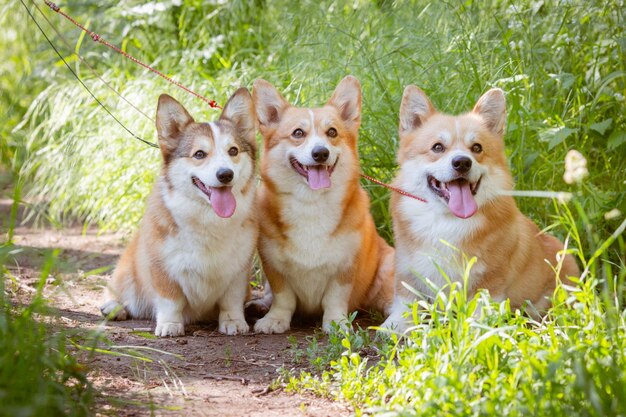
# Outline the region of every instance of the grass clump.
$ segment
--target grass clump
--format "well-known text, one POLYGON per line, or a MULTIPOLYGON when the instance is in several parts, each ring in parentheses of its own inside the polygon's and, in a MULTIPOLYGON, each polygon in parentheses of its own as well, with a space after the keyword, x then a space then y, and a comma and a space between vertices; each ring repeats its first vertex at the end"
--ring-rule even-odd
MULTIPOLYGON (((610 238, 595 244, 592 257, 583 257, 584 275, 572 288, 558 287, 554 295, 554 306, 542 320, 538 321, 510 309, 508 302, 492 303, 487 294, 481 293, 469 300, 463 285, 454 284, 440 291, 432 304, 422 301, 414 303, 411 314, 414 324, 412 331, 402 339, 392 333, 383 333, 376 348, 380 356, 373 358, 363 354, 365 348, 353 345, 354 335, 347 335, 342 339, 343 352, 330 361, 330 367, 316 373, 290 373, 288 389, 307 391, 349 401, 354 405, 357 415, 410 416, 471 415, 544 416, 617 416, 626 414, 626 312, 623 287, 626 271, 623 258, 616 264, 608 258, 610 246, 624 253, 626 244, 620 235, 626 227, 625 220, 610 238)), ((574 229, 570 234, 574 243, 579 235, 574 229)), ((566 209, 560 223, 568 224, 566 209)))
POLYGON ((459 303, 460 293, 453 293, 450 301, 440 297, 434 306, 419 306, 418 321, 414 330, 402 343, 395 344, 391 353, 374 365, 361 357, 346 341, 344 354, 339 360, 331 362, 331 369, 317 378, 306 374, 290 379, 290 387, 299 390, 310 390, 349 401, 354 405, 358 415, 413 415, 428 416, 451 415, 506 415, 510 416, 541 415, 558 416, 587 415, 596 416, 623 415, 626 411, 624 400, 626 381, 626 329, 623 313, 613 305, 607 307, 595 294, 594 282, 569 296, 563 293, 557 294, 565 301, 553 309, 550 318, 539 323, 511 312, 506 305, 489 305, 487 315, 477 321, 470 317, 477 303, 459 303))
POLYGON ((45 322, 44 315, 48 314, 42 294, 43 287, 54 262, 54 257, 49 257, 43 268, 36 294, 28 305, 16 305, 11 302, 5 283, 12 285, 11 275, 5 267, 5 261, 11 252, 17 250, 13 245, 0 246, 0 268, 2 275, 0 282, 0 415, 17 417, 38 416, 83 416, 92 414, 91 409, 94 400, 92 387, 86 376, 87 369, 68 347, 69 332, 55 328, 53 324, 45 322))

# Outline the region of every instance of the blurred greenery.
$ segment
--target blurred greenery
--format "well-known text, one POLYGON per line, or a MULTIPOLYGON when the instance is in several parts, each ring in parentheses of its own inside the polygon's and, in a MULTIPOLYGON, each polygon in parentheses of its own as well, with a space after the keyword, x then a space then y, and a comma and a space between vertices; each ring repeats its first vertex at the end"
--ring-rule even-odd
MULTIPOLYGON (((577 191, 591 222, 606 232, 604 214, 615 207, 626 213, 622 176, 626 163, 625 89, 626 75, 624 52, 626 45, 623 2, 541 1, 453 1, 449 2, 401 1, 252 1, 173 1, 153 2, 82 2, 63 6, 64 10, 116 45, 221 104, 237 86, 249 86, 259 76, 275 84, 295 104, 315 106, 325 103, 337 82, 348 73, 357 76, 363 84, 363 120, 359 145, 363 171, 387 181, 394 175, 398 108, 403 88, 412 82, 424 89, 441 111, 456 113, 468 110, 485 90, 496 85, 506 90, 508 106, 507 148, 518 189, 577 191), (581 187, 569 186, 562 179, 564 157, 569 149, 578 149, 588 158, 590 176, 581 187)), ((49 215, 61 222, 76 218, 107 228, 134 228, 143 211, 143 201, 158 170, 159 153, 134 140, 96 104, 64 67, 30 21, 21 3, 4 1, 0 21, 6 29, 0 34, 2 101, 2 163, 25 179, 29 197, 37 196, 49 215)), ((181 100, 198 119, 216 118, 216 110, 87 37, 60 16, 36 3, 73 49, 67 48, 31 3, 27 3, 46 31, 90 88, 134 133, 154 141, 154 124, 117 97, 72 54, 76 50, 115 88, 148 115, 153 115, 158 94, 166 91, 181 100)), ((391 239, 387 190, 365 183, 373 198, 372 210, 383 234, 391 239)), ((549 200, 518 199, 522 209, 541 224, 549 225, 553 214, 549 200)))

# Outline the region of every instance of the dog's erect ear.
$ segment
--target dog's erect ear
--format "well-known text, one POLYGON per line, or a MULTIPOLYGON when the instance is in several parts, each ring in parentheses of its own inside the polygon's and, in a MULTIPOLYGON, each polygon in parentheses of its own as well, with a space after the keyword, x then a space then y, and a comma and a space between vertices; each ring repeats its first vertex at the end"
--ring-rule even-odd
POLYGON ((358 126, 360 123, 362 95, 360 83, 357 78, 349 75, 341 80, 327 104, 335 107, 339 110, 341 118, 346 122, 350 123, 354 123, 358 126))
POLYGON ((407 132, 415 129, 419 127, 431 116, 436 113, 436 110, 424 92, 419 88, 413 85, 410 85, 406 87, 404 91, 400 108, 400 121, 399 126, 400 132, 407 132))
POLYGON ((493 133, 499 136, 503 136, 506 117, 506 102, 503 91, 498 88, 493 88, 480 97, 480 98, 472 111, 482 117, 488 129, 493 133))
POLYGON ((262 79, 257 79, 253 85, 253 91, 252 95, 258 121, 262 127, 266 127, 278 124, 285 109, 290 106, 290 105, 275 88, 272 84, 262 79))
POLYGON ((159 142, 162 151, 167 160, 168 154, 175 150, 178 145, 179 134, 188 124, 193 122, 193 119, 181 104, 169 95, 163 94, 159 96, 156 119, 156 125, 159 142))
POLYGON ((235 126, 238 136, 254 148, 256 144, 255 139, 255 113, 253 101, 249 91, 245 88, 239 88, 229 99, 223 109, 220 120, 228 120, 235 126))

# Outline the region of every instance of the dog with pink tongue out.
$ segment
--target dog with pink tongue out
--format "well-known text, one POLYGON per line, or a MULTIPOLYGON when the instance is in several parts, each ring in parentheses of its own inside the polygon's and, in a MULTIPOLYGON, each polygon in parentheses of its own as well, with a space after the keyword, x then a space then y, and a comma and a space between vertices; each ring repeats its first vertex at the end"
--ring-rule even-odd
POLYGON ((322 328, 329 333, 334 325, 348 326, 347 314, 358 309, 374 309, 386 313, 393 297, 393 249, 379 236, 371 214, 369 197, 360 185, 360 171, 357 142, 361 116, 361 92, 359 80, 348 75, 337 86, 328 102, 323 107, 307 108, 293 106, 268 81, 258 80, 254 83, 253 97, 264 148, 260 172, 263 180, 258 192, 258 205, 261 218, 258 251, 271 289, 262 300, 255 300, 254 307, 264 311, 271 305, 268 313, 255 324, 254 331, 260 333, 282 333, 289 330, 293 314, 322 317, 322 328))
POLYGON ((249 332, 249 327, 244 317, 244 303, 249 294, 249 277, 258 234, 258 226, 254 210, 255 192, 255 116, 252 98, 247 89, 241 87, 229 98, 218 121, 197 123, 181 104, 168 95, 160 95, 156 117, 156 125, 163 162, 162 171, 148 199, 146 210, 138 231, 120 258, 107 290, 107 299, 101 307, 102 314, 109 319, 122 320, 130 318, 156 319, 156 336, 183 336, 185 323, 218 318, 218 331, 230 335, 249 332))
POLYGON ((471 112, 457 116, 438 113, 424 92, 415 86, 408 86, 404 92, 400 110, 400 145, 397 158, 400 166, 394 185, 409 192, 426 198, 427 204, 396 193, 390 198, 395 240, 395 295, 389 316, 381 327, 404 332, 409 324, 404 316, 408 304, 417 297, 432 300, 438 290, 455 281, 461 283, 466 264, 463 260, 474 256, 478 259, 471 269, 468 284, 469 297, 480 289, 487 289, 494 301, 510 299, 511 307, 516 309, 527 303, 533 304, 527 311, 541 314, 551 305, 550 298, 559 279, 566 281, 568 276, 576 276, 580 273, 574 258, 565 254, 563 244, 553 236, 542 233, 536 225, 519 211, 512 197, 502 192, 512 190, 513 184, 504 149, 504 130, 506 115, 505 97, 501 89, 492 89, 481 97, 471 112))

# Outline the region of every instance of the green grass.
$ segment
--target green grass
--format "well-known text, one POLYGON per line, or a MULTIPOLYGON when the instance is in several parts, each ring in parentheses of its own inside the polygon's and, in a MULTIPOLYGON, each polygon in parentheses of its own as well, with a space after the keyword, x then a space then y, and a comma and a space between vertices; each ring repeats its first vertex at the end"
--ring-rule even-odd
MULTIPOLYGON (((507 151, 517 190, 570 191, 575 198, 566 205, 538 198, 518 198, 519 207, 537 223, 562 239, 568 238, 587 273, 572 293, 558 292, 555 307, 545 322, 537 323, 509 311, 506 305, 490 305, 490 316, 472 320, 472 312, 479 300, 466 300, 461 289, 451 298, 442 297, 436 305, 415 306, 416 331, 402 343, 372 339, 364 330, 331 339, 324 345, 315 338, 299 352, 299 360, 311 363, 312 374, 290 374, 290 387, 352 401, 358 414, 419 415, 625 415, 625 313, 626 245, 619 229, 626 212, 626 30, 623 1, 531 0, 509 1, 304 1, 297 4, 286 0, 207 2, 184 0, 177 2, 86 2, 64 5, 64 9, 112 42, 222 105, 235 88, 261 77, 273 83, 296 105, 319 105, 325 102, 342 76, 353 74, 363 82, 363 113, 359 149, 363 171, 387 182, 394 176, 399 102, 405 85, 418 84, 442 111, 456 113, 469 110, 481 94, 494 85, 505 89, 507 101, 507 151), (581 184, 568 185, 563 180, 565 154, 575 148, 588 159, 589 175, 581 184)), ((60 64, 18 3, 0 0, 0 106, 0 164, 13 175, 37 210, 61 225, 74 219, 109 229, 135 229, 159 164, 159 153, 132 139, 103 112, 60 64)), ((44 11, 70 43, 68 49, 42 20, 42 24, 86 83, 132 131, 149 140, 155 140, 154 123, 125 104, 71 54, 77 49, 108 82, 151 117, 158 97, 162 91, 177 97, 198 119, 215 118, 217 111, 85 37, 55 14, 44 11)), ((372 211, 382 235, 392 241, 387 190, 364 182, 372 198, 372 211)))
POLYGON ((87 369, 77 352, 68 346, 68 339, 82 340, 83 336, 64 330, 56 324, 42 318, 50 315, 43 297, 42 291, 49 273, 55 262, 54 253, 49 256, 42 268, 42 272, 35 296, 27 305, 14 305, 8 295, 10 288, 5 288, 5 282, 10 287, 14 282, 5 266, 5 261, 18 249, 10 245, 2 245, 0 249, 0 270, 2 276, 0 280, 0 416, 81 416, 90 415, 94 399, 92 387, 86 376, 87 369))
MULTIPOLYGON (((305 350, 311 371, 287 371, 282 374, 289 391, 310 392, 350 402, 358 415, 413 416, 472 416, 476 415, 541 416, 626 416, 626 311, 623 304, 623 287, 626 271, 624 263, 614 265, 607 259, 606 248, 613 240, 598 243, 593 258, 582 260, 589 274, 572 288, 555 290, 553 309, 539 322, 510 309, 508 302, 492 304, 487 294, 481 293, 469 300, 464 287, 455 284, 440 291, 434 303, 417 302, 410 313, 415 325, 407 336, 401 339, 394 333, 381 333, 375 341, 364 331, 339 331, 329 337, 341 340, 322 350, 314 339, 305 350), (327 365, 320 368, 318 360, 321 356, 327 365)), ((626 249, 625 241, 621 238, 618 245, 622 252, 626 249)), ((626 219, 621 225, 622 232, 626 225, 626 219)))

